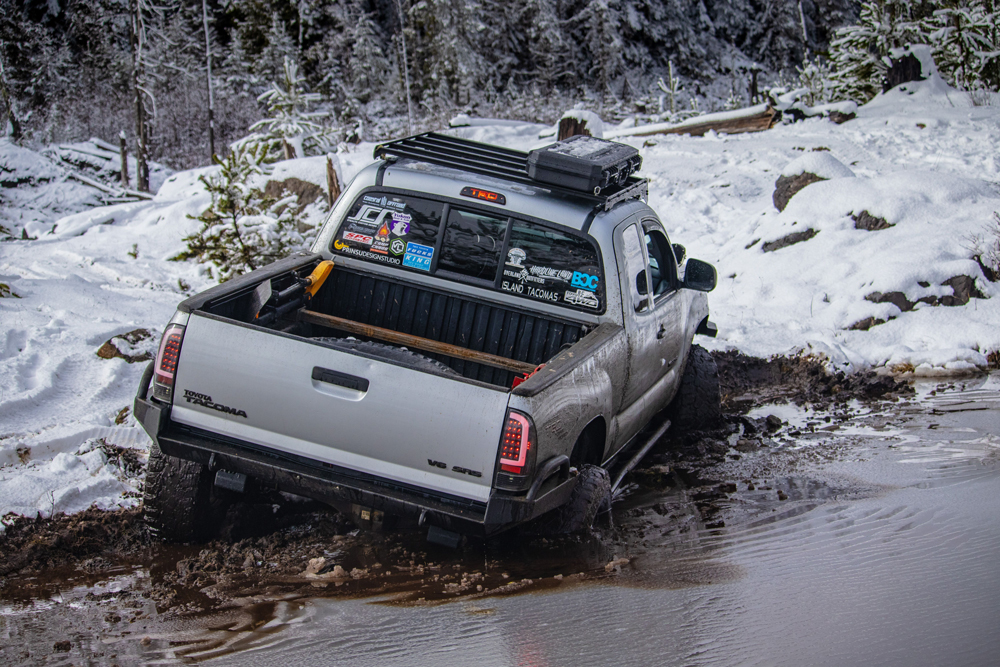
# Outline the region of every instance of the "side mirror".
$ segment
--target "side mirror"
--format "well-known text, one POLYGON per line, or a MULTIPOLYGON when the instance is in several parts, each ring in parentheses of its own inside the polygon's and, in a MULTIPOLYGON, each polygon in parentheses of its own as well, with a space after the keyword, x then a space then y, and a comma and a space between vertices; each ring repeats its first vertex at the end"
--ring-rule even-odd
POLYGON ((683 263, 686 256, 686 249, 684 245, 674 243, 672 247, 676 262, 679 266, 683 263))
POLYGON ((636 288, 638 293, 642 296, 635 305, 635 311, 638 312, 646 308, 649 302, 648 296, 649 291, 646 271, 643 271, 636 275, 636 288))
POLYGON ((715 268, 711 265, 703 261, 691 258, 687 262, 683 284, 684 288, 690 289, 703 292, 710 292, 716 287, 717 281, 717 274, 715 268))
POLYGON ((647 281, 647 274, 645 270, 636 275, 636 284, 637 292, 641 295, 646 295, 649 293, 649 289, 647 281))

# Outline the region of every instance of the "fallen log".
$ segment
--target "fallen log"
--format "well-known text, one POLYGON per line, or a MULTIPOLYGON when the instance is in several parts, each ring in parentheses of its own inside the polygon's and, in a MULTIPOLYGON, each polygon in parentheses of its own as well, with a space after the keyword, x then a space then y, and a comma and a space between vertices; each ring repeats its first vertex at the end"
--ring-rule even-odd
POLYGON ((607 139, 633 136, 640 137, 664 134, 685 134, 693 136, 702 136, 711 131, 723 134, 733 134, 764 131, 772 128, 782 115, 768 104, 761 104, 750 108, 733 111, 701 115, 677 124, 665 123, 653 124, 617 130, 606 131, 603 136, 607 139))

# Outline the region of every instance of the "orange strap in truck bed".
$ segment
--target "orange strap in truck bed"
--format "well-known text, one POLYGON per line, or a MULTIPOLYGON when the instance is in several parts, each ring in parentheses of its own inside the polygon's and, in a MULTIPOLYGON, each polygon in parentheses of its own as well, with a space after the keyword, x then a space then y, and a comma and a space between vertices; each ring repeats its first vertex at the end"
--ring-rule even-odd
POLYGON ((300 320, 350 333, 447 356, 471 361, 523 374, 533 373, 537 369, 535 365, 495 355, 396 331, 308 310, 300 310, 299 315, 300 320))

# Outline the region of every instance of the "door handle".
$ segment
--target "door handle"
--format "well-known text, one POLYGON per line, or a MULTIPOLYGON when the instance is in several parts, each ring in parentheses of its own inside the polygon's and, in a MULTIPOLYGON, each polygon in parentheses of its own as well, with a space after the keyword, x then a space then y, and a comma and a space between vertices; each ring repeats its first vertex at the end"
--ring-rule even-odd
POLYGON ((668 329, 664 326, 666 325, 661 324, 657 333, 657 339, 662 339, 666 336, 667 330, 668 329))

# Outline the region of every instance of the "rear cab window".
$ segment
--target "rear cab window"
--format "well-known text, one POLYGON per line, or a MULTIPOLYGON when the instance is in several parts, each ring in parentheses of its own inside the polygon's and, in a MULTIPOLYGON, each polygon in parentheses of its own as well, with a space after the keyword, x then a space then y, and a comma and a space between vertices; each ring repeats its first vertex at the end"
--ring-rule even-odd
POLYGON ((599 252, 593 240, 587 235, 537 221, 506 215, 501 211, 407 195, 371 191, 361 194, 350 208, 334 239, 332 251, 362 260, 430 274, 442 278, 590 313, 603 313, 605 306, 604 276, 599 252))

